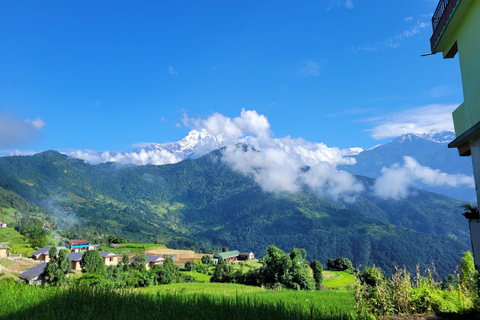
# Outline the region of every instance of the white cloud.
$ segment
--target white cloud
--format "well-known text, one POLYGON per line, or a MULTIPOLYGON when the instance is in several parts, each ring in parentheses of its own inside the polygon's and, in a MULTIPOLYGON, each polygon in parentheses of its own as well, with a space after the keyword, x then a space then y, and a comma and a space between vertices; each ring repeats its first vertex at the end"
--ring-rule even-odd
POLYGON ((320 75, 322 71, 322 67, 319 63, 312 60, 308 60, 304 62, 298 67, 297 76, 301 78, 316 77, 320 75))
POLYGON ((295 156, 297 155, 287 148, 283 149, 273 145, 269 147, 256 150, 251 148, 245 149, 234 146, 228 146, 224 149, 222 160, 228 164, 235 170, 252 177, 266 192, 298 192, 303 186, 307 186, 324 196, 336 199, 340 197, 350 197, 354 194, 363 191, 363 186, 351 175, 343 171, 337 170, 335 166, 331 163, 310 157, 295 156))
POLYGON ((178 74, 178 70, 177 72, 172 66, 169 66, 168 70, 169 74, 173 75, 178 74))
POLYGON ((99 152, 88 150, 78 150, 67 153, 67 155, 84 160, 90 163, 95 164, 110 162, 125 164, 145 165, 149 164, 160 165, 176 163, 182 160, 166 150, 148 150, 142 149, 137 152, 129 152, 117 153, 105 151, 106 152, 99 152))
POLYGON ((2 113, 0 116, 0 147, 5 148, 9 148, 18 146, 23 145, 31 141, 40 137, 39 131, 46 125, 44 121, 39 117, 34 119, 30 119, 22 120, 14 117, 7 113, 2 113))
POLYGON ((426 22, 422 21, 417 21, 416 25, 413 26, 399 34, 394 37, 397 40, 401 41, 412 37, 416 35, 422 31, 425 28, 430 26, 430 24, 426 22))
MULTIPOLYGON (((430 23, 422 20, 417 20, 416 24, 412 26, 398 34, 392 37, 389 37, 383 41, 378 41, 373 44, 367 44, 358 46, 355 48, 359 51, 376 51, 380 48, 390 48, 394 49, 400 47, 404 41, 416 35, 421 33, 424 29, 430 26, 430 23)), ((407 23, 413 20, 413 17, 408 17, 403 20, 407 23)))
POLYGON ((388 114, 378 118, 366 119, 367 122, 370 122, 375 126, 371 129, 367 130, 373 139, 383 139, 397 137, 407 133, 422 134, 427 134, 438 133, 446 131, 453 131, 452 111, 459 105, 429 105, 420 108, 405 110, 405 111, 388 114))
POLYGON ((186 114, 183 115, 182 121, 186 127, 198 129, 205 129, 210 134, 216 136, 221 135, 226 139, 238 139, 247 135, 254 135, 262 138, 271 136, 270 125, 266 116, 260 115, 254 110, 248 110, 242 109, 240 117, 230 118, 219 113, 215 113, 205 119, 197 119, 191 118, 186 114))
POLYGON ((37 118, 33 119, 29 119, 25 120, 25 122, 30 124, 35 128, 39 130, 43 129, 43 128, 46 124, 41 118, 37 116, 37 118))
POLYGON ((389 168, 382 168, 382 176, 377 179, 373 188, 375 195, 384 199, 399 199, 406 198, 409 194, 408 187, 412 185, 417 181, 430 186, 437 186, 460 187, 458 186, 474 187, 474 180, 472 176, 468 176, 461 174, 449 174, 420 165, 413 157, 404 156, 404 165, 395 164, 389 168))
POLYGON ((275 138, 270 128, 270 124, 266 116, 258 113, 254 110, 248 110, 242 109, 240 117, 231 118, 216 112, 205 119, 199 118, 191 118, 184 114, 183 121, 184 125, 193 129, 218 137, 226 147, 223 153, 223 160, 230 165, 233 169, 250 176, 265 190, 269 192, 295 192, 305 185, 327 196, 334 198, 351 196, 350 193, 362 191, 363 187, 350 174, 336 169, 337 164, 350 165, 355 163, 355 159, 349 156, 364 151, 358 148, 344 150, 337 148, 331 148, 322 143, 310 142, 300 138, 295 139, 288 136, 281 138, 275 138), (238 142, 250 146, 247 150, 237 146, 238 142))
POLYGON ((347 0, 345 4, 345 5, 348 9, 352 9, 354 8, 353 1, 351 0, 347 0))

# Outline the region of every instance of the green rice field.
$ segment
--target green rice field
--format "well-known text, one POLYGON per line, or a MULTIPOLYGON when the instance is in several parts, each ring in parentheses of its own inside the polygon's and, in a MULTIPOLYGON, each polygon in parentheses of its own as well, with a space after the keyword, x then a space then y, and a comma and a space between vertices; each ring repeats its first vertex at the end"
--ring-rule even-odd
POLYGON ((85 287, 72 287, 68 288, 27 286, 16 282, 0 281, 0 300, 2 304, 0 311, 0 319, 38 319, 43 318, 53 320, 62 319, 145 319, 169 317, 173 319, 219 319, 223 318, 234 319, 333 319, 360 319, 355 312, 355 301, 352 291, 330 290, 309 292, 285 290, 274 291, 232 284, 182 284, 148 287, 147 289, 123 290, 90 289, 85 287))
POLYGON ((324 278, 323 286, 327 288, 332 288, 345 287, 351 285, 355 282, 355 276, 352 274, 346 272, 340 271, 322 271, 324 278))

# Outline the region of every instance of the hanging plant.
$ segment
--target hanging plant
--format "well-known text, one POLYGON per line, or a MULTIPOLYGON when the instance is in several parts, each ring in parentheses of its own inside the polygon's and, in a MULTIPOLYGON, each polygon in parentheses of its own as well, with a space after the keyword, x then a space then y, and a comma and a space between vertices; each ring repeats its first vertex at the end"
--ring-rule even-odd
POLYGON ((478 205, 473 205, 469 203, 466 203, 461 206, 466 211, 462 214, 468 219, 480 219, 480 217, 478 205))

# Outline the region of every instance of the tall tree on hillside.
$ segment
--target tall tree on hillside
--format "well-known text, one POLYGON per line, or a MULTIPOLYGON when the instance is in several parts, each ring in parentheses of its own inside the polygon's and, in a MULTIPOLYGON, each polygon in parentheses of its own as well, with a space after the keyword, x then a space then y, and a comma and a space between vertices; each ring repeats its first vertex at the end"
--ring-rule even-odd
POLYGON ((222 258, 219 258, 212 277, 210 281, 213 282, 221 282, 225 283, 230 282, 233 280, 233 267, 225 262, 222 258))
POLYGON ((82 266, 82 272, 87 273, 104 273, 106 269, 102 258, 97 250, 89 250, 84 253, 80 262, 81 268, 82 266))
POLYGON ((57 251, 56 247, 52 247, 49 251, 50 260, 48 262, 45 270, 47 282, 52 285, 62 285, 68 282, 68 278, 67 277, 71 269, 71 262, 67 255, 67 251, 64 249, 60 250, 57 257, 57 251))
POLYGON ((322 275, 323 270, 323 266, 320 262, 316 260, 312 260, 310 263, 310 266, 313 272, 313 278, 314 276, 316 290, 320 290, 322 288, 323 284, 323 273, 322 275))
POLYGON ((145 254, 139 254, 134 257, 131 265, 133 269, 140 271, 145 271, 146 269, 147 258, 145 254))

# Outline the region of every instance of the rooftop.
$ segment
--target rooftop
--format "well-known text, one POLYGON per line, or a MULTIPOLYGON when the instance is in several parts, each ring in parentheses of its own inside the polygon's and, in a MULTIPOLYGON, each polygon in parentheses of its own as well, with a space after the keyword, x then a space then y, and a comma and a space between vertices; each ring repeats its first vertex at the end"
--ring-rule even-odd
POLYGON ((71 261, 80 261, 82 259, 83 255, 82 253, 72 252, 67 256, 71 261))
POLYGON ((45 272, 45 269, 47 264, 46 261, 35 266, 20 274, 19 277, 23 279, 28 280, 32 279, 41 275, 45 272))
POLYGON ((72 246, 77 245, 84 245, 89 244, 91 243, 87 240, 71 240, 67 242, 72 246))
POLYGON ((106 258, 112 257, 119 256, 119 254, 116 254, 111 252, 105 251, 99 251, 101 250, 98 251, 101 257, 106 258))
POLYGON ((240 255, 240 252, 237 250, 232 250, 234 251, 222 252, 215 255, 214 254, 214 258, 222 258, 224 259, 236 257, 240 255))

